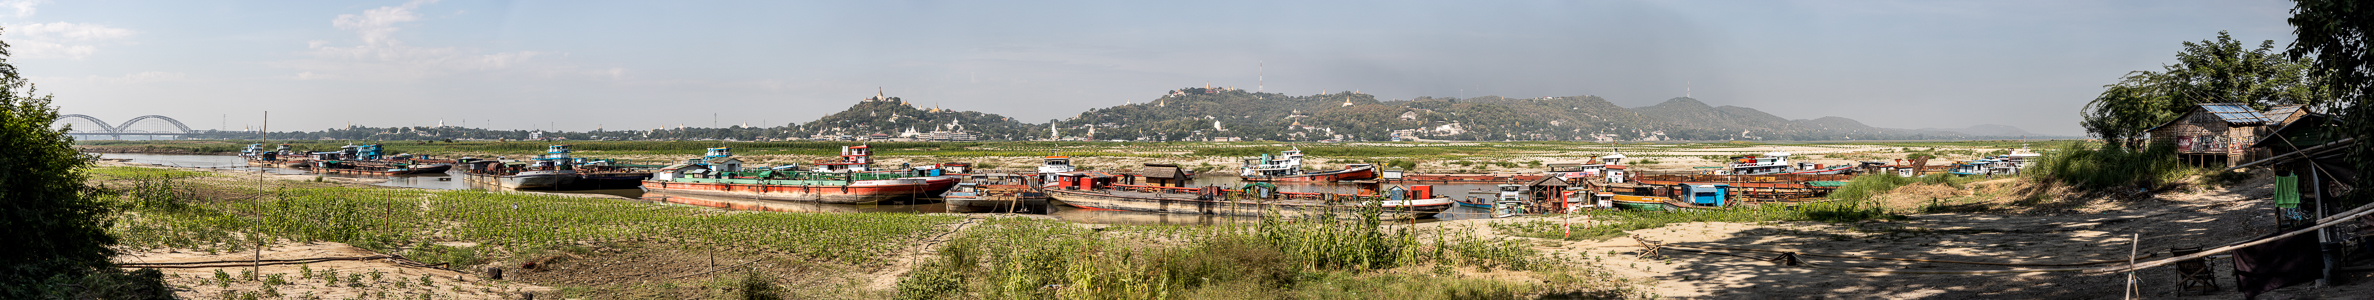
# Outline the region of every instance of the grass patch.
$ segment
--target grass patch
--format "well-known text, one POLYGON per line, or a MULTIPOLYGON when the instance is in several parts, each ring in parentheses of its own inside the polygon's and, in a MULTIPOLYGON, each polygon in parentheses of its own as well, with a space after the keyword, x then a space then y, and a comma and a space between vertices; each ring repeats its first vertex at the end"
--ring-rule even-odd
POLYGON ((446 191, 346 187, 262 188, 240 185, 217 185, 217 181, 158 178, 115 184, 113 201, 132 209, 115 216, 109 232, 131 249, 176 248, 228 252, 281 242, 338 242, 383 252, 415 251, 426 258, 463 264, 487 261, 484 253, 535 253, 551 249, 567 249, 578 243, 659 239, 718 248, 786 253, 815 261, 860 265, 878 262, 885 254, 907 243, 944 230, 941 226, 961 217, 887 213, 807 214, 728 212, 710 209, 593 198, 462 190, 446 191), (441 242, 477 243, 479 247, 455 248, 432 245, 441 242))
POLYGON ((2179 181, 2195 173, 2194 169, 2184 165, 2176 159, 2172 145, 2162 143, 2148 146, 2142 152, 2106 144, 2071 144, 2047 153, 2034 165, 2023 170, 2023 175, 2042 183, 2061 184, 2081 191, 2096 192, 2114 189, 2151 189, 2179 181))
POLYGON ((996 219, 984 222, 941 248, 941 258, 919 267, 898 285, 899 297, 917 299, 974 298, 1172 298, 1213 299, 1280 298, 1501 299, 1548 293, 1595 295, 1625 293, 1604 274, 1557 276, 1574 272, 1566 265, 1544 260, 1524 241, 1465 238, 1415 232, 1407 228, 1386 228, 1374 220, 1293 220, 1271 217, 1257 224, 1191 227, 1177 226, 1128 226, 1095 230, 1057 221, 1026 219, 996 219), (1541 281, 1438 277, 1446 274, 1420 272, 1428 267, 1523 271, 1544 274, 1541 281))

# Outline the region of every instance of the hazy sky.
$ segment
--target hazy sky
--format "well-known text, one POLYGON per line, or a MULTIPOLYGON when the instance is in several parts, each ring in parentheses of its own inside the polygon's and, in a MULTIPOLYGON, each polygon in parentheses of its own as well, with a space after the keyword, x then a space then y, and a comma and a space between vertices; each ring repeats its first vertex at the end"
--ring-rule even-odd
POLYGON ((2188 41, 2210 39, 2221 29, 2247 41, 2290 42, 2289 1, 1344 1, 1340 2, 908 1, 787 2, 779 1, 86 1, 0 0, 0 20, 15 63, 68 113, 89 114, 114 123, 149 114, 170 116, 198 129, 253 127, 269 109, 274 130, 316 130, 348 124, 390 126, 447 124, 497 128, 648 129, 660 126, 725 124, 802 122, 843 109, 880 88, 915 103, 1001 114, 1032 122, 1068 117, 1089 108, 1148 101, 1173 88, 1210 84, 1253 89, 1266 64, 1266 91, 1294 94, 1358 90, 1389 100, 1428 96, 1601 96, 1626 107, 1646 106, 1687 93, 1709 104, 1747 106, 1795 120, 1840 115, 1885 128, 1958 127, 1995 122, 2050 134, 2079 134, 2076 110, 2124 72, 2160 68, 2188 41))

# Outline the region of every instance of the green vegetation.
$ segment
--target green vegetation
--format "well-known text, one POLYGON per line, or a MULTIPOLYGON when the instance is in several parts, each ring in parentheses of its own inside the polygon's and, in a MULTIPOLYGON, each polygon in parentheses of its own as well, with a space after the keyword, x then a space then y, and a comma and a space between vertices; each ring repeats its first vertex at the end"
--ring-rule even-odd
POLYGON ((1918 183, 1941 185, 1957 188, 1961 188, 1968 183, 1984 179, 1980 177, 1961 176, 1949 174, 1934 173, 1918 177, 1903 177, 1892 174, 1872 174, 1856 176, 1845 185, 1832 192, 1827 198, 1834 199, 1856 201, 1868 200, 1872 197, 1886 193, 1903 186, 1918 183))
POLYGON ((131 178, 115 201, 137 213, 120 215, 109 230, 129 247, 199 249, 203 251, 233 251, 276 242, 339 242, 384 252, 408 251, 429 260, 468 264, 482 261, 477 256, 490 252, 515 252, 554 248, 581 242, 657 239, 724 249, 778 251, 816 260, 858 265, 877 263, 881 253, 935 231, 958 217, 879 213, 841 214, 790 214, 733 212, 592 198, 478 191, 443 191, 337 187, 254 188, 245 186, 184 184, 171 177, 131 178), (482 247, 450 247, 428 244, 437 242, 470 242, 482 247))
POLYGON ((1128 226, 1097 230, 1057 221, 1026 219, 995 219, 983 223, 942 247, 940 258, 916 269, 898 288, 901 298, 1055 298, 1078 299, 1146 298, 1233 299, 1258 298, 1371 298, 1389 295, 1396 299, 1503 299, 1531 295, 1554 294, 1576 297, 1608 298, 1629 294, 1607 275, 1544 259, 1525 242, 1510 240, 1487 240, 1458 235, 1419 233, 1407 228, 1388 229, 1373 218, 1358 220, 1319 219, 1294 221, 1270 216, 1258 224, 1217 226, 1128 226), (1459 266, 1485 271, 1503 269, 1535 272, 1540 282, 1450 277, 1459 266))
MULTIPOLYGON (((2374 11, 2374 5, 2360 1, 2338 0, 2295 0, 2294 15, 2286 21, 2295 27, 2296 37, 2287 52, 2290 56, 2312 58, 2311 73, 2325 79, 2332 101, 2321 109, 2334 115, 2323 135, 2326 140, 2354 137, 2361 138, 2374 136, 2374 104, 2368 104, 2374 97, 2374 18, 2369 18, 2365 12, 2374 11)), ((2361 141, 2350 147, 2345 157, 2355 158, 2348 163, 2356 170, 2374 170, 2374 152, 2374 143, 2361 141)), ((2349 192, 2342 202, 2346 205, 2361 205, 2374 202, 2374 193, 2362 188, 2349 192)), ((2349 185, 2359 187, 2374 186, 2374 176, 2356 176, 2357 180, 2349 185)))
POLYGON ((2110 85, 2081 112, 2086 119, 2080 123, 2092 134, 2124 147, 2139 147, 2145 130, 2171 120, 2201 103, 2240 103, 2262 110, 2275 105, 2297 104, 2322 105, 2333 93, 2309 66, 2317 63, 2312 58, 2287 56, 2275 51, 2272 40, 2264 41, 2253 50, 2221 30, 2216 39, 2182 43, 2185 49, 2177 54, 2175 63, 2166 65, 2162 71, 2133 71, 2119 83, 2110 85))
MULTIPOLYGON (((107 203, 85 182, 87 174, 75 171, 90 164, 90 160, 73 148, 74 139, 51 125, 59 116, 50 96, 37 96, 32 84, 18 73, 18 69, 0 58, 0 152, 0 195, 0 237, 10 245, 0 248, 0 298, 13 299, 57 298, 94 299, 154 299, 171 298, 159 272, 152 270, 127 272, 115 267, 111 260, 118 240, 106 233, 106 217, 119 209, 107 203)), ((4 42, 0 44, 0 56, 8 55, 4 42)))
POLYGON ((2078 190, 2091 192, 2115 189, 2155 189, 2164 184, 2176 182, 2197 172, 2192 168, 2184 165, 2175 158, 2173 146, 2164 144, 2149 145, 2140 151, 2108 144, 2083 145, 2075 144, 2047 153, 2034 165, 2023 171, 2026 176, 2042 182, 2067 185, 2078 190))

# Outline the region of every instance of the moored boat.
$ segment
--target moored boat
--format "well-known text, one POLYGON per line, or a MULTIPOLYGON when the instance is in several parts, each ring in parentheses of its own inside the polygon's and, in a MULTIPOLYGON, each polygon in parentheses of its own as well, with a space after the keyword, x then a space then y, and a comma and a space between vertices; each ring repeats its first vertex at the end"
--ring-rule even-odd
MULTIPOLYGON (((813 202, 840 204, 863 204, 894 200, 918 198, 930 192, 932 178, 908 176, 904 173, 864 172, 824 172, 767 170, 744 170, 739 159, 733 158, 729 148, 710 148, 705 156, 663 168, 649 180, 642 181, 641 187, 647 191, 733 197, 767 200, 813 202)), ((843 165, 863 169, 863 165, 843 165)), ((954 186, 954 179, 947 179, 949 185, 954 186)))
POLYGON ((1450 198, 1419 194, 1402 199, 1362 195, 1295 193, 1282 193, 1258 183, 1243 189, 1233 190, 1216 187, 1190 188, 1112 184, 1113 177, 1092 172, 1059 173, 1057 182, 1043 187, 1044 192, 1060 203, 1081 208, 1162 213, 1256 216, 1272 213, 1285 217, 1308 217, 1327 216, 1350 218, 1368 212, 1376 213, 1378 218, 1395 220, 1433 217, 1457 204, 1450 198))
POLYGON ((1027 185, 1015 184, 997 184, 961 183, 940 195, 948 211, 953 212, 1031 212, 1035 206, 1043 210, 1049 198, 1046 194, 1027 185))
POLYGON ((1246 181, 1317 181, 1322 182, 1375 179, 1377 175, 1374 165, 1364 164, 1347 164, 1344 169, 1317 171, 1307 171, 1302 168, 1304 155, 1299 149, 1285 151, 1274 157, 1267 154, 1257 157, 1247 158, 1239 174, 1246 181))

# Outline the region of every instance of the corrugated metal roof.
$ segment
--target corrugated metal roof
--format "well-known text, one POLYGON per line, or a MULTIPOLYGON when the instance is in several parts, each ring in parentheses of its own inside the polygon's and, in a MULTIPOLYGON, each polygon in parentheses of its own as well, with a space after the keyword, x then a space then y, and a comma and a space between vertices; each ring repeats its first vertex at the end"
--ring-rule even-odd
POLYGON ((2288 118, 2302 109, 2302 105, 2284 105, 2272 107, 2262 114, 2268 117, 2272 121, 2280 122, 2288 118))
POLYGON ((2218 117, 2222 120, 2229 123, 2253 124, 2266 123, 2273 121, 2266 116, 2244 104, 2232 103, 2205 103, 2199 105, 2204 111, 2218 117))

